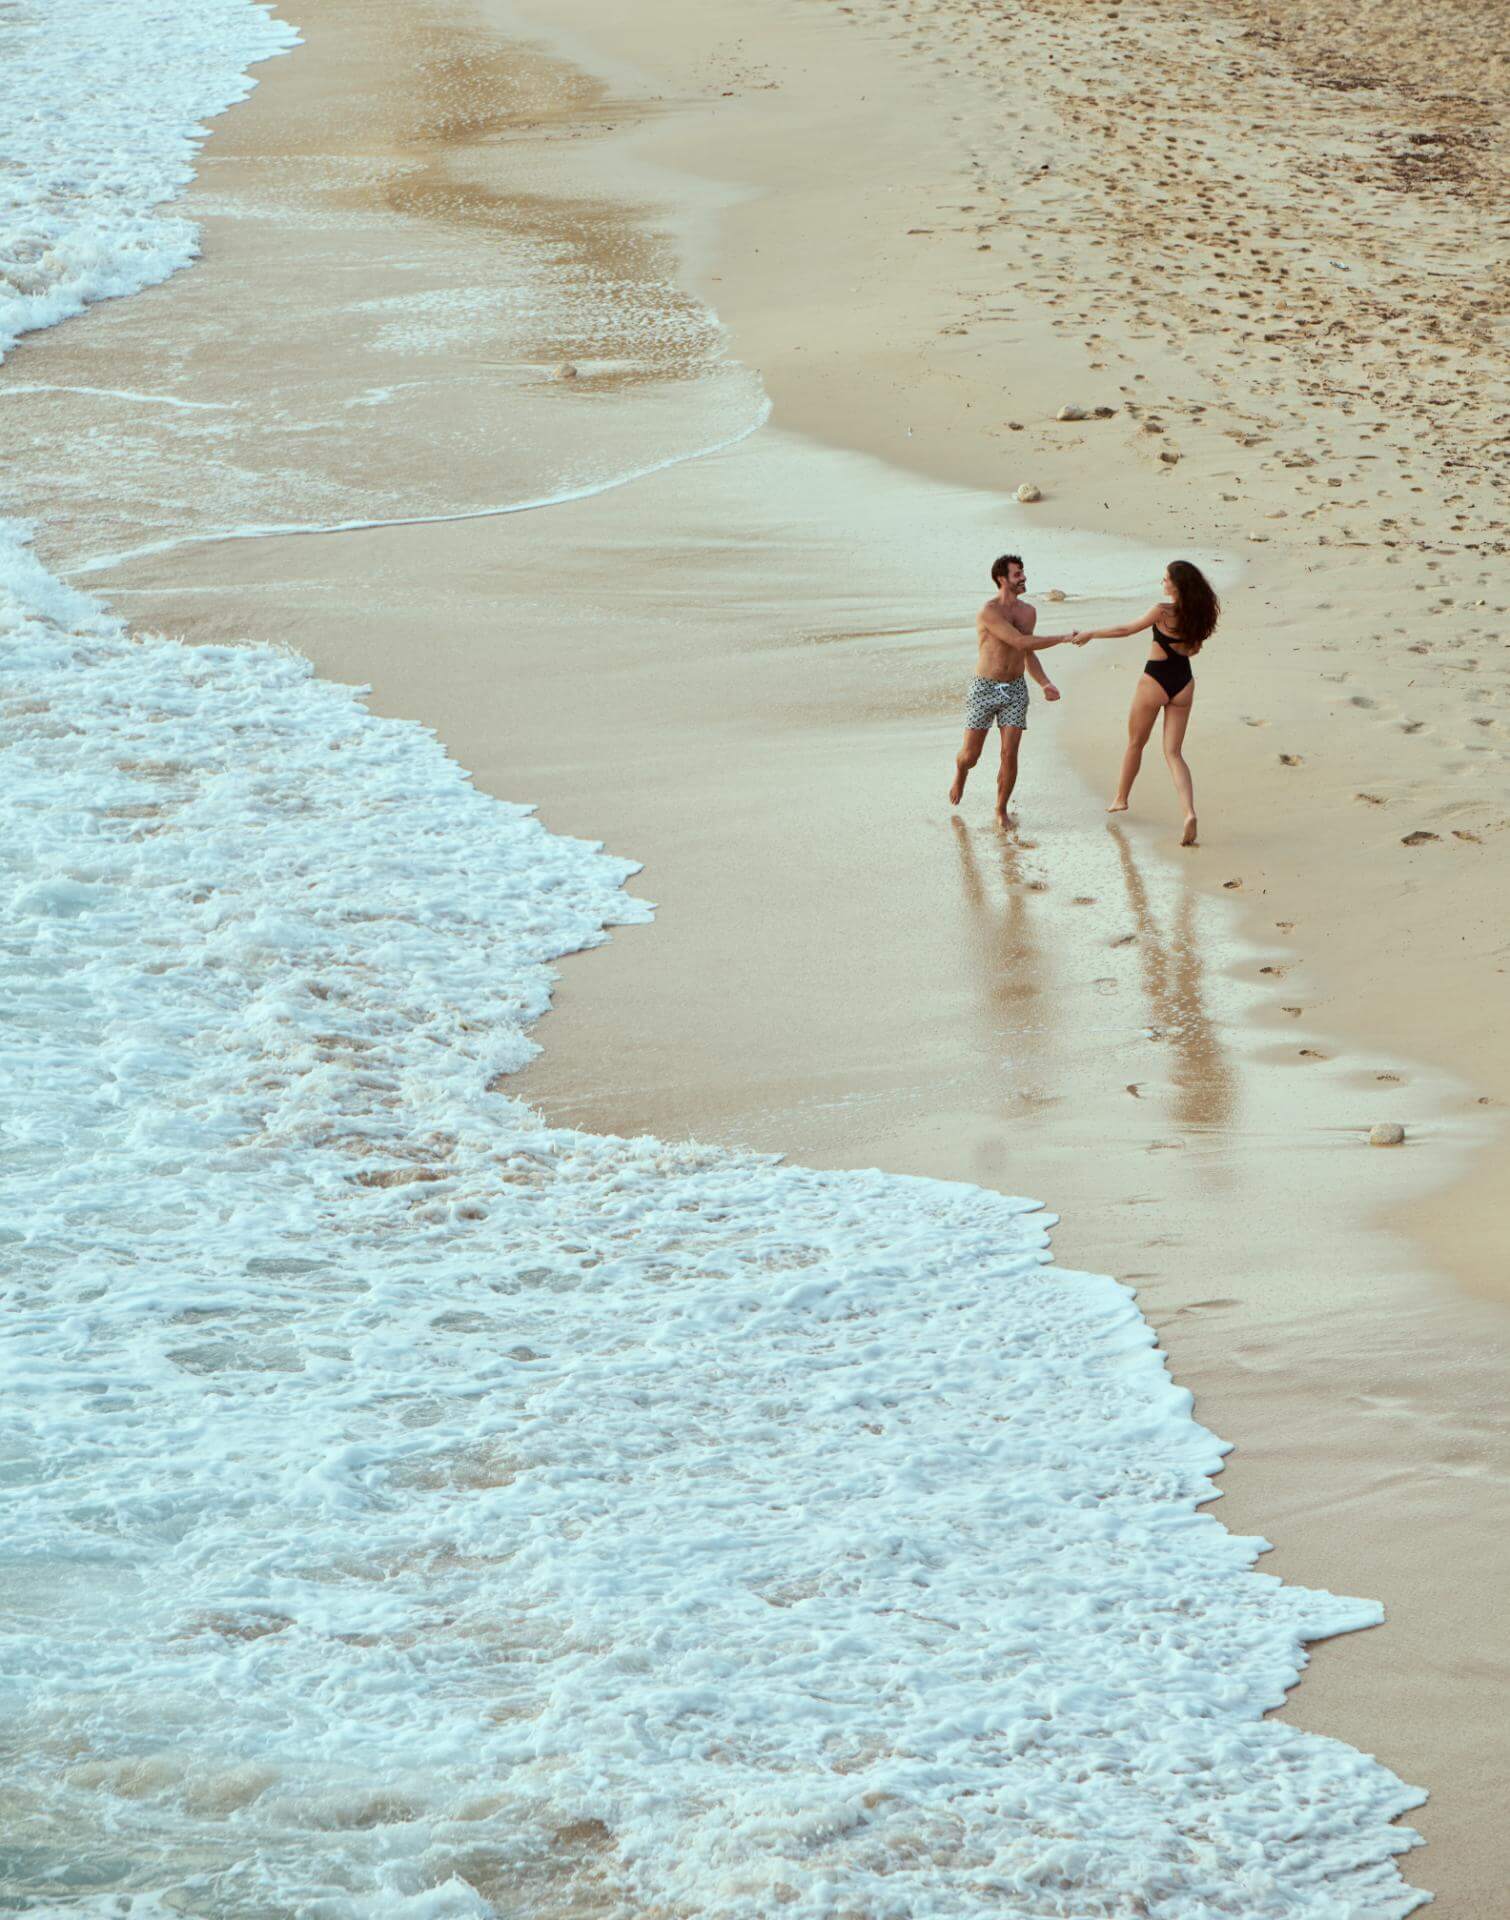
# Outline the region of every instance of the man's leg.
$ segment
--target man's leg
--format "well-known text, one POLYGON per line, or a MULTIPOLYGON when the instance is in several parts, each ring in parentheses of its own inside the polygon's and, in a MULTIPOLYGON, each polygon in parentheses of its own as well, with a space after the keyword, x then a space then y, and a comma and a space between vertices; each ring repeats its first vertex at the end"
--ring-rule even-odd
POLYGON ((996 816, 999 823, 1006 825, 1006 810, 1016 784, 1019 751, 1023 729, 1004 725, 1001 729, 1001 758, 998 778, 996 816))
POLYGON ((966 728, 963 743, 955 762, 956 772, 949 796, 952 805, 958 805, 962 797, 968 773, 978 763, 989 729, 966 728))

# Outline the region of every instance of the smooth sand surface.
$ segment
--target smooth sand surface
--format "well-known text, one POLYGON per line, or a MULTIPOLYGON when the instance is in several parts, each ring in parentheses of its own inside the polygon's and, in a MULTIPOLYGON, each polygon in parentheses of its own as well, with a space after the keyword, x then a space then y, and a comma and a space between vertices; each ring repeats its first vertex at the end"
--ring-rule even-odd
POLYGON ((1355 299, 1355 277, 1476 243, 1475 182, 1494 145, 1459 141, 1471 177, 1345 173, 1335 155, 1413 145, 1410 103, 1311 73, 1269 9, 1265 41, 1239 39, 1239 13, 1202 15, 1208 57, 1242 66, 1169 133, 1137 73, 1191 29, 1151 9, 1030 7, 1004 56, 990 10, 648 4, 623 21, 571 0, 550 16, 329 6, 216 133, 191 199, 207 254, 193 274, 22 347, 9 406, 39 446, 100 427, 99 387, 212 403, 213 414, 121 402, 110 469, 77 520, 44 484, 30 500, 44 557, 67 570, 167 537, 186 544, 83 576, 140 623, 202 639, 278 638, 438 731, 481 784, 643 861, 658 920, 570 963, 521 1090, 559 1123, 748 1143, 810 1162, 938 1174, 1039 1196, 1062 1212, 1057 1258, 1129 1279, 1206 1422, 1234 1443, 1221 1517, 1277 1542, 1268 1571, 1387 1602, 1389 1625, 1323 1647, 1285 1714, 1376 1753, 1432 1793, 1409 1874, 1451 1916, 1498 1916, 1510 1862, 1499 1806, 1507 1661, 1496 1618, 1507 1570, 1502 1195, 1484 1172, 1505 1094, 1502 621, 1497 496, 1480 463, 1473 308, 1432 309, 1434 374, 1461 407, 1461 442, 1411 410, 1419 360, 1355 299), (1046 655, 1066 698, 1032 706, 1016 837, 992 828, 987 764, 952 817, 945 798, 984 562, 1004 545, 1026 552, 1045 628, 1142 611, 1172 551, 1222 552, 1245 568, 1201 672, 1192 739, 1204 843, 1186 855, 1155 748, 1130 817, 1110 828, 1079 772, 1109 778, 1139 642, 1046 655), (320 536, 199 542, 217 528, 470 512, 540 493, 528 448, 557 431, 575 485, 588 447, 671 456, 743 433, 753 400, 681 287, 711 298, 776 405, 772 425, 716 454, 547 510, 320 536), (520 323, 521 261, 572 273, 575 322, 520 323), (1318 381, 1357 376, 1377 334, 1381 400, 1322 403, 1318 381), (1287 323, 1266 314, 1280 264, 1297 280, 1287 323), (1401 1117, 1405 1150, 1368 1149, 1368 1125, 1401 1117), (1117 408, 1107 420, 1057 423, 1062 401, 1117 408), (1127 122, 1087 95, 1115 78, 1127 122), (1020 510, 1004 497, 1027 478, 1046 499, 1020 510))

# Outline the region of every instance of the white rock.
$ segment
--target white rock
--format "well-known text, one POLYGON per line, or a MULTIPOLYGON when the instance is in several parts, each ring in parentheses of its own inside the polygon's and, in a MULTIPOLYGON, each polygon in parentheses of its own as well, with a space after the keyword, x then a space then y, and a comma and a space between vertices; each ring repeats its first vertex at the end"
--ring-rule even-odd
POLYGON ((1025 482, 1018 487, 1016 494, 1017 501, 1025 504, 1039 501, 1042 497, 1040 488, 1032 482, 1025 482))
POLYGON ((563 380, 572 380, 577 378, 579 371, 577 366, 569 360, 560 364, 556 369, 556 378, 563 380))
POLYGON ((1086 418, 1086 409, 1078 405, 1068 403, 1061 406, 1056 416, 1059 421, 1078 421, 1086 418))
POLYGON ((1402 1124, 1394 1122, 1382 1122, 1374 1125, 1370 1130, 1369 1143, 1374 1146, 1387 1147, 1401 1145, 1405 1140, 1405 1130, 1402 1124))
POLYGON ((1064 602, 1066 596, 1063 590, 1055 588, 1049 590, 1044 597, 1048 601, 1054 603, 1064 602))

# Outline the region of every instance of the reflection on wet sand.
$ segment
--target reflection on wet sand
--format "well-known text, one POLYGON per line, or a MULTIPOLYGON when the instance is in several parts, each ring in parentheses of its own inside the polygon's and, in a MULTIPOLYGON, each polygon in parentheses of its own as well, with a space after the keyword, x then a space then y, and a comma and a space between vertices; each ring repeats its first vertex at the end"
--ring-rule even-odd
MULTIPOLYGON (((1043 959, 1035 933, 1031 896, 1045 890, 1044 882, 1024 869, 1024 844, 1013 834, 991 829, 986 843, 990 853, 981 860, 973 832, 956 813, 951 820, 969 919, 964 938, 983 988, 988 1036, 1002 1065, 1015 1069, 1042 1059, 1042 1024, 1032 1004, 1043 990, 1043 959), (995 883, 986 876, 995 869, 995 883)), ((1002 1091, 1013 1100, 1040 1105, 1052 1098, 1044 1085, 1013 1080, 1002 1091)))
POLYGON ((1128 836, 1118 822, 1108 822, 1107 830, 1117 849, 1127 898, 1137 926, 1143 988, 1147 1003, 1150 1026, 1156 1038, 1168 1043, 1172 1056, 1170 1080, 1174 1093, 1170 1116, 1181 1126, 1197 1129, 1225 1128, 1232 1124, 1237 1104, 1237 1078, 1204 1005, 1200 935, 1196 922, 1199 904, 1189 885, 1181 882, 1172 908, 1172 930, 1166 937, 1154 915, 1147 887, 1128 836))

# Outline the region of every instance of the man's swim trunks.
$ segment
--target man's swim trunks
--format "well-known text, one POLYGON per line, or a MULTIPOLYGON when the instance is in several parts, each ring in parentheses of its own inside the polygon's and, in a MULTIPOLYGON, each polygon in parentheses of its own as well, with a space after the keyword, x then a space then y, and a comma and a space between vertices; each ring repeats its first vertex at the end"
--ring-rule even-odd
POLYGON ((965 723, 967 729, 989 729, 993 721, 1001 728, 1025 729, 1029 702, 1025 675, 1005 682, 976 677, 972 679, 967 697, 965 723))

